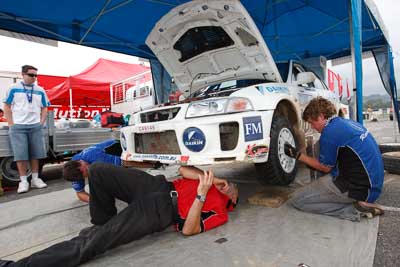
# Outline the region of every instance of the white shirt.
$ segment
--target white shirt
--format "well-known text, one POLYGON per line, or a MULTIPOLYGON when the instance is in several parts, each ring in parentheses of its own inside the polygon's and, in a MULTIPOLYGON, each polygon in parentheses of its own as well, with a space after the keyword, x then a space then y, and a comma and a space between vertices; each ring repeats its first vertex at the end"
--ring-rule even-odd
POLYGON ((50 104, 44 89, 36 84, 28 85, 25 84, 21 81, 10 86, 6 93, 3 103, 11 105, 13 123, 18 124, 35 124, 40 122, 40 116, 42 107, 48 107, 50 104))

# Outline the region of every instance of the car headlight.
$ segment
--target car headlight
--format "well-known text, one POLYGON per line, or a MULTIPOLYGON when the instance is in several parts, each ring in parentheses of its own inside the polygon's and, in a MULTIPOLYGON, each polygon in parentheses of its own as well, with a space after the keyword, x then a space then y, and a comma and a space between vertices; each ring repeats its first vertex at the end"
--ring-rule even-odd
POLYGON ((205 116, 215 115, 227 113, 233 113, 238 112, 249 111, 254 110, 252 105, 249 99, 242 97, 234 97, 232 98, 212 99, 195 102, 190 104, 186 113, 186 118, 189 118, 205 116))
POLYGON ((128 150, 127 149, 127 145, 126 138, 123 132, 121 132, 120 139, 121 146, 124 151, 128 150))

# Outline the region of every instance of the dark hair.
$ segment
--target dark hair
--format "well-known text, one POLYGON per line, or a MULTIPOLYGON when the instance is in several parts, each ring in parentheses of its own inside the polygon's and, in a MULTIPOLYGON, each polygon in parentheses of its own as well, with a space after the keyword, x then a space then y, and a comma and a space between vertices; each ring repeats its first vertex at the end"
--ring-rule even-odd
POLYGON ((29 65, 25 65, 23 66, 22 67, 22 73, 27 73, 28 71, 28 70, 32 69, 37 71, 38 69, 36 67, 29 65))
POLYGON ((72 181, 70 182, 77 181, 85 179, 84 178, 82 173, 80 169, 81 165, 81 162, 76 160, 71 160, 67 162, 66 162, 63 167, 63 178, 68 181, 72 181))
POLYGON ((4 113, 3 109, 0 108, 0 113, 3 112, 4 113))
POLYGON ((333 116, 337 114, 335 106, 331 102, 326 99, 321 97, 317 97, 317 98, 312 99, 306 107, 304 111, 302 116, 304 121, 315 120, 317 119, 319 115, 323 115, 325 119, 328 119, 333 116))

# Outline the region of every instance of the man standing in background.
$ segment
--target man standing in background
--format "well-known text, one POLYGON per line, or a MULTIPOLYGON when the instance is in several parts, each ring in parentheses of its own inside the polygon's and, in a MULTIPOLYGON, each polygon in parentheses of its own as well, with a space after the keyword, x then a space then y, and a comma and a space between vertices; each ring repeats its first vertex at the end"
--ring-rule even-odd
POLYGON ((47 153, 42 133, 42 129, 47 117, 47 108, 50 104, 44 89, 35 84, 37 76, 37 68, 25 64, 22 68, 23 81, 11 85, 7 91, 4 101, 4 108, 5 116, 8 122, 9 128, 9 135, 12 149, 20 177, 20 181, 17 193, 24 193, 28 191, 30 186, 27 177, 28 160, 30 163, 32 174, 31 187, 36 188, 43 188, 48 186, 38 177, 39 165, 39 159, 46 158, 47 153))

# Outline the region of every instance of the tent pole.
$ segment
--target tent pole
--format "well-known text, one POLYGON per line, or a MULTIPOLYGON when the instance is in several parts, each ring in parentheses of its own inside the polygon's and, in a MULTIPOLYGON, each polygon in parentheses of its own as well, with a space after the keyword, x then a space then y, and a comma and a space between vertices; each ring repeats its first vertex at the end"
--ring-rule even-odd
POLYGON ((362 42, 361 33, 361 0, 349 0, 349 23, 350 29, 351 51, 352 66, 353 86, 353 100, 351 101, 352 119, 357 121, 363 125, 363 121, 362 86, 362 49, 361 40, 362 42))
POLYGON ((110 110, 113 111, 113 102, 114 104, 113 97, 113 86, 116 84, 111 84, 110 82, 110 110))
MULTIPOLYGON (((390 45, 387 46, 388 51, 388 55, 390 74, 390 84, 392 100, 393 117, 393 121, 396 121, 398 125, 397 126, 400 133, 400 129, 399 104, 397 92, 397 88, 394 71, 393 57, 392 53, 392 49, 390 45)), ((395 142, 398 142, 397 137, 398 136, 396 133, 395 138, 395 142)))
POLYGON ((72 88, 69 89, 70 101, 70 118, 72 118, 73 112, 73 108, 72 93, 72 88))

